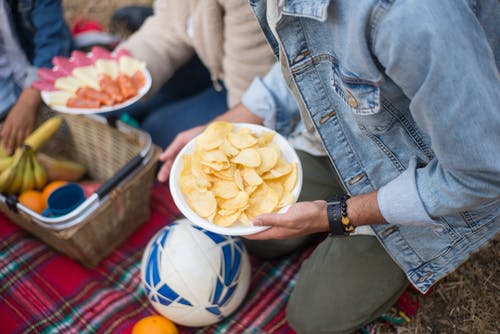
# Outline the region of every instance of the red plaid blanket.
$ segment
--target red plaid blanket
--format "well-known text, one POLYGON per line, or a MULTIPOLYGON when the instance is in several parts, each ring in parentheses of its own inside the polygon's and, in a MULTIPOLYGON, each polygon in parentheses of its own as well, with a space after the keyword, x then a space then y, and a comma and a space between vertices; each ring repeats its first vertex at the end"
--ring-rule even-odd
MULTIPOLYGON (((163 226, 170 223, 178 213, 165 187, 155 186, 151 196, 152 217, 124 243, 94 269, 87 269, 75 261, 54 251, 49 247, 16 226, 0 214, 0 333, 129 333, 135 322, 148 315, 155 313, 140 285, 140 263, 143 250, 150 238, 163 226)), ((284 315, 287 299, 295 284, 300 263, 311 253, 312 247, 278 261, 259 261, 251 256, 252 274, 251 285, 245 301, 235 313, 220 323, 204 328, 188 328, 179 326, 180 333, 216 333, 296 333, 287 325, 284 315)))

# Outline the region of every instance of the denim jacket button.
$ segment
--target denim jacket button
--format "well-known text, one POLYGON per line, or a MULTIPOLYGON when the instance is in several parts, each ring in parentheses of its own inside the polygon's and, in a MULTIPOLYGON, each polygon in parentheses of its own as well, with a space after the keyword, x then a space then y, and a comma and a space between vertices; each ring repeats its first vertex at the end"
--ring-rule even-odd
POLYGON ((358 104, 356 100, 353 96, 349 96, 348 100, 348 104, 353 108, 357 108, 358 106, 358 104))

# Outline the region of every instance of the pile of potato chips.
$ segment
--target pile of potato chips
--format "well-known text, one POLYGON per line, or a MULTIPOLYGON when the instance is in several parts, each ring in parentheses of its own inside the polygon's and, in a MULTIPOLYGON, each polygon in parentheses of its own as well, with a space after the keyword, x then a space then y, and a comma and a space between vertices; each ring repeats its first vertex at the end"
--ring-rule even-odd
POLYGON ((248 128, 242 127, 235 129, 232 123, 222 122, 215 122, 210 124, 200 136, 196 139, 194 152, 182 156, 182 167, 179 177, 180 188, 192 210, 202 217, 219 226, 227 227, 238 221, 248 225, 252 219, 261 214, 275 212, 282 208, 295 202, 293 191, 298 179, 297 163, 290 163, 284 159, 279 146, 273 142, 274 132, 266 131, 259 136, 248 128))

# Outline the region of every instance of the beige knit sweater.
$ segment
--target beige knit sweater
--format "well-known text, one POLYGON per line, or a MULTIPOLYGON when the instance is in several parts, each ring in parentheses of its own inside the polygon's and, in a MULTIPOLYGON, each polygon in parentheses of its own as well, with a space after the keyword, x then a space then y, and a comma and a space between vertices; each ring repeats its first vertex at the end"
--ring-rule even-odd
POLYGON ((222 80, 228 91, 228 106, 232 107, 240 101, 242 95, 249 85, 254 77, 264 75, 271 67, 275 59, 246 0, 156 0, 154 6, 154 14, 146 20, 139 30, 120 46, 126 48, 131 51, 134 57, 145 61, 152 76, 153 86, 151 92, 155 92, 162 84, 168 80, 179 67, 190 60, 192 56, 196 53, 208 69, 214 83, 218 80, 222 80))

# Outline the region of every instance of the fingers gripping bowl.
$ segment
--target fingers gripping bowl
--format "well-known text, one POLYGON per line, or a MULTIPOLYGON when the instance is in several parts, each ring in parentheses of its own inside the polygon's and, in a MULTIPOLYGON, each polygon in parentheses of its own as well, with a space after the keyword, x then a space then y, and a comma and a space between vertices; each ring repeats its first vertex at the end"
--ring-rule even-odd
POLYGON ((183 215, 194 224, 212 232, 228 235, 245 235, 260 232, 269 227, 253 226, 250 221, 260 214, 273 212, 284 213, 290 205, 296 202, 302 188, 302 167, 296 152, 284 137, 267 128, 255 124, 216 122, 208 126, 204 132, 189 142, 180 152, 173 163, 169 179, 170 189, 175 203, 183 215))

